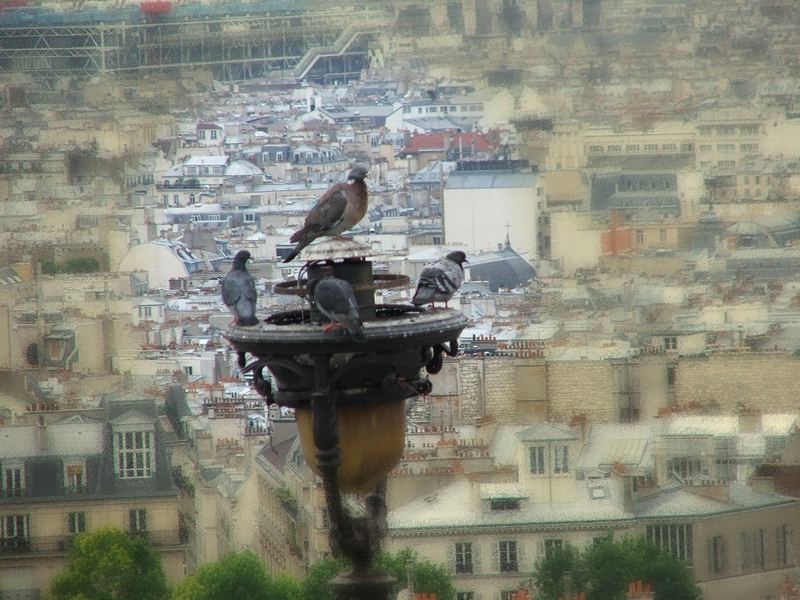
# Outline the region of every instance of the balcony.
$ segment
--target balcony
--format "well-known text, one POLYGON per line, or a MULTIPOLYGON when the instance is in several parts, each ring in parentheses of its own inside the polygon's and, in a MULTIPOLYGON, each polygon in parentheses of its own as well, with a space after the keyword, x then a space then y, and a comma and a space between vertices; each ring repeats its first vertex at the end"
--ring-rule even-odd
MULTIPOLYGON (((0 557, 5 557, 21 555, 60 554, 69 552, 75 539, 74 535, 56 536, 18 537, 0 539, 0 557)), ((153 548, 185 545, 185 538, 180 531, 176 530, 148 531, 138 532, 132 536, 144 539, 153 548)))

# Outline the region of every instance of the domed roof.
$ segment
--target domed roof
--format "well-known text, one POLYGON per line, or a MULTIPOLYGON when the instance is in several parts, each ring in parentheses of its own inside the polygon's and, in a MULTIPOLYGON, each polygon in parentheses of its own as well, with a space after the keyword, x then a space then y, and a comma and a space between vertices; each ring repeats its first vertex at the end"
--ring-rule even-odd
POLYGON ((230 163, 225 170, 225 177, 237 177, 246 176, 263 175, 262 169, 250 161, 244 160, 237 160, 230 163))

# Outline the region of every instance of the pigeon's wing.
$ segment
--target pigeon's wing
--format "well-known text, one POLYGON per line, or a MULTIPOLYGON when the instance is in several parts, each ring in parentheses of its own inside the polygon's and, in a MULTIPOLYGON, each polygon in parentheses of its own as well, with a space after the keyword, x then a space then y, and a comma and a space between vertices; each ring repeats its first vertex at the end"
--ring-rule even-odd
POLYGON ((232 306, 243 299, 254 304, 257 302, 257 295, 254 278, 246 271, 232 270, 225 278, 222 285, 222 296, 223 300, 227 306, 232 306))
POLYGON ((324 310, 327 316, 335 319, 340 316, 351 317, 358 317, 359 313, 358 306, 352 288, 347 282, 332 278, 321 280, 317 286, 315 297, 317 304, 321 311, 324 310))
POLYGON ((448 260, 435 262, 425 267, 421 273, 419 278, 416 292, 412 301, 416 304, 423 304, 434 301, 434 299, 449 299, 461 285, 463 276, 458 265, 448 260))
POLYGON ((242 293, 240 288, 236 283, 233 276, 236 271, 232 271, 223 279, 222 286, 222 298, 226 306, 233 306, 239 299, 242 293))
POLYGON ((294 243, 299 241, 310 234, 323 233, 334 228, 341 221, 344 216, 347 205, 346 189, 343 184, 338 184, 326 191, 306 217, 303 227, 292 236, 290 241, 294 243))

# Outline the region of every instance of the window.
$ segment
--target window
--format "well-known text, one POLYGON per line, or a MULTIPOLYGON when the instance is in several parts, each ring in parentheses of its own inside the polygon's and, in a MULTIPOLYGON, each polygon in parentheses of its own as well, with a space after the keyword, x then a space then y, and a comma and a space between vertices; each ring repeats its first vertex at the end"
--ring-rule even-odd
POLYGON ((30 515, 7 515, 0 518, 0 548, 26 548, 30 546, 30 515))
POLYGON ((644 232, 641 230, 636 230, 636 241, 639 245, 644 243, 644 232))
POLYGON ((499 541, 499 568, 501 573, 516 573, 518 570, 517 545, 517 541, 499 541))
POLYGON ((667 151, 675 151, 677 148, 676 144, 670 144, 672 143, 668 144, 663 144, 662 146, 662 150, 667 151))
POLYGON ((151 477, 153 462, 153 431, 129 431, 127 432, 116 432, 116 444, 117 460, 116 465, 117 475, 121 478, 151 477))
POLYGON ((689 478, 702 472, 700 460, 695 457, 680 456, 672 458, 668 463, 668 467, 671 473, 683 479, 689 478))
POLYGON ((692 143, 682 143, 681 146, 681 151, 684 152, 689 152, 693 151, 694 147, 692 143))
POLYGON ((473 574, 473 564, 472 543, 455 543, 455 572, 458 574, 473 574))
POLYGON ((20 463, 11 463, 3 466, 3 479, 2 481, 4 497, 19 497, 23 496, 24 490, 24 481, 25 477, 24 466, 20 463))
POLYGON ((592 152, 602 152, 604 148, 602 145, 590 145, 589 147, 589 151, 592 152))
POLYGON ((68 533, 72 536, 83 532, 86 530, 85 519, 85 512, 70 512, 67 519, 68 529, 68 533))
POLYGON ((637 144, 628 144, 630 145, 626 145, 626 151, 629 152, 638 152, 640 148, 641 147, 637 144))
POLYGON ((737 565, 739 572, 744 573, 751 572, 753 565, 753 557, 752 536, 747 532, 740 532, 738 535, 738 544, 739 548, 738 555, 739 560, 737 565))
POLYGON ((611 152, 620 152, 621 150, 621 146, 619 145, 609 145, 608 147, 608 151, 611 152))
POLYGON ((743 135, 757 135, 759 131, 759 125, 748 125, 746 126, 740 126, 740 133, 743 135))
POLYGON ((659 148, 657 144, 645 144, 644 146, 644 150, 650 152, 654 152, 658 151, 658 147, 659 148))
POLYGON ((247 222, 255 222, 255 214, 253 213, 245 213, 244 216, 244 221, 247 222))
POLYGON ((518 591, 519 590, 513 589, 515 590, 504 590, 500 592, 500 600, 515 600, 516 595, 518 591))
POLYGON ((670 386, 674 386, 676 382, 676 365, 669 365, 666 367, 666 371, 667 385, 670 386))
POLYGON ((530 448, 530 470, 531 474, 545 474, 545 446, 535 446, 530 448))
POLYGON ((717 148, 718 152, 727 153, 731 153, 735 151, 735 144, 718 144, 717 148))
POLYGON ((199 167, 199 174, 204 175, 208 175, 209 173, 209 167, 207 166, 203 166, 199 167))
POLYGON ((790 531, 788 525, 782 525, 776 529, 776 543, 777 549, 776 558, 778 567, 784 567, 788 566, 790 557, 788 556, 790 548, 790 531))
POLYGON ((693 549, 692 526, 689 524, 671 524, 669 525, 655 525, 647 526, 646 533, 647 541, 676 558, 691 563, 693 558, 693 549))
POLYGON ((665 242, 667 239, 667 233, 666 229, 660 229, 659 232, 659 238, 661 242, 665 242))
POLYGON ((184 374, 188 376, 192 376, 193 374, 193 367, 191 366, 184 366, 183 369, 184 374))
POLYGON ((66 487, 67 493, 74 494, 80 494, 84 493, 85 487, 85 473, 83 464, 70 464, 66 466, 66 487))
POLYGON ((702 152, 711 152, 713 147, 709 144, 702 144, 700 145, 699 146, 699 151, 702 152))
POLYGON ((710 540, 709 565, 709 570, 711 574, 718 575, 722 575, 726 569, 726 556, 725 541, 723 536, 715 536, 710 540))
POLYGON ((723 161, 718 161, 718 165, 719 167, 728 168, 734 168, 736 163, 732 160, 721 160, 723 161))
POLYGON ((147 513, 146 509, 135 509, 129 511, 130 531, 131 535, 141 534, 147 531, 147 513))
POLYGON ((456 596, 456 600, 475 600, 475 596, 474 592, 470 591, 463 591, 461 592, 457 592, 456 596))
POLYGON ((760 529, 753 533, 754 566, 756 570, 764 570, 766 566, 766 529, 760 529))
POLYGON ((218 137, 218 132, 216 129, 212 129, 210 132, 210 137, 212 140, 216 140, 218 137))
POLYGON ((490 510, 495 511, 514 510, 518 510, 520 507, 520 499, 504 498, 490 500, 490 510))
POLYGON ((559 539, 546 539, 544 544, 545 552, 545 556, 548 557, 552 555, 552 553, 563 548, 563 540, 559 539))
POLYGON ((568 446, 564 445, 554 446, 554 473, 565 473, 569 472, 568 446))
POLYGON ((664 336, 663 341, 665 350, 677 350, 677 336, 664 336))
POLYGON ((740 150, 746 152, 758 152, 758 144, 753 143, 750 143, 746 144, 741 144, 740 146, 740 150))

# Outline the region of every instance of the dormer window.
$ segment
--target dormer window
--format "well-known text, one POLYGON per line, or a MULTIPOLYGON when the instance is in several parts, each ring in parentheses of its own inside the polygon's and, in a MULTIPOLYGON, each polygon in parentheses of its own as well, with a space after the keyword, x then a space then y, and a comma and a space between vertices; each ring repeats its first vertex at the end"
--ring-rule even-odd
POLYGON ((65 486, 68 494, 84 494, 86 482, 85 469, 85 465, 81 462, 74 462, 65 464, 65 486))
POLYGON ((153 447, 153 431, 127 431, 115 433, 115 444, 116 460, 115 464, 117 476, 121 478, 142 478, 151 476, 154 462, 153 447))
POLYGON ((520 510, 520 500, 515 498, 498 498, 490 500, 490 509, 493 511, 497 511, 520 510))

